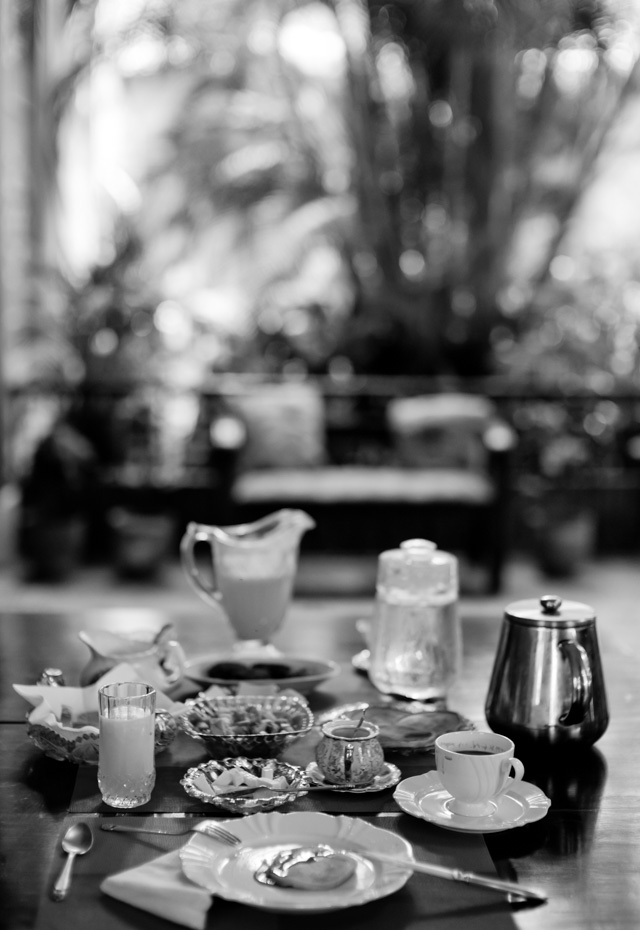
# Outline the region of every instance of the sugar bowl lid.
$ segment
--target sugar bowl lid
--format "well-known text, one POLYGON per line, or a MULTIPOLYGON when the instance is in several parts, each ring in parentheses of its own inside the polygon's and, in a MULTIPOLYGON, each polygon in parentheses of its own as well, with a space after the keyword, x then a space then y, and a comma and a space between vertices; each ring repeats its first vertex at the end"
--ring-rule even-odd
POLYGON ((537 599, 522 600, 509 604, 505 609, 505 619, 527 626, 563 627, 578 627, 593 624, 596 618, 593 608, 586 604, 574 601, 563 601, 561 597, 553 594, 546 594, 537 599))

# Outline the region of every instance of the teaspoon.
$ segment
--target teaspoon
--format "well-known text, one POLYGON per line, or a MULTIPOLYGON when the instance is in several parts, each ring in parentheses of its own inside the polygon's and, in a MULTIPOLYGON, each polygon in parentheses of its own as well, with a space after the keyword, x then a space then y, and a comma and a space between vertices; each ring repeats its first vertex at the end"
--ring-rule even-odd
POLYGON ((366 704, 361 710, 361 714, 356 724, 355 729, 356 732, 361 727, 368 709, 369 709, 369 705, 366 704))
POLYGON ((93 844, 93 834, 87 823, 79 822, 68 829, 62 840, 62 848, 67 854, 67 859, 61 872, 53 887, 52 894, 53 901, 62 901, 66 896, 70 887, 73 862, 76 855, 82 855, 89 851, 93 844))

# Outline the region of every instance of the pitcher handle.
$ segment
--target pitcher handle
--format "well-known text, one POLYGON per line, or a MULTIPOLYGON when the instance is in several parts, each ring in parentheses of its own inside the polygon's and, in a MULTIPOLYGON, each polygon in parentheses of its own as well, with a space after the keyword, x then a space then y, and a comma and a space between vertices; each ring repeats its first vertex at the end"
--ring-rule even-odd
POLYGON ((571 703, 567 711, 559 717, 559 723, 568 726, 582 722, 586 716, 589 705, 592 699, 592 680, 587 653, 583 647, 571 640, 562 640, 557 644, 564 658, 568 661, 571 677, 571 703))
POLYGON ((180 643, 177 640, 171 639, 164 643, 164 652, 161 663, 168 684, 174 684, 181 680, 185 672, 186 656, 180 643))
POLYGON ((215 586, 215 572, 210 533, 199 524, 192 522, 187 525, 187 527, 180 544, 181 561, 188 580, 197 595, 210 606, 220 607, 221 595, 219 591, 215 586), (210 546, 212 555, 212 576, 213 582, 210 586, 204 581, 198 570, 194 553, 195 545, 200 542, 205 542, 210 546))

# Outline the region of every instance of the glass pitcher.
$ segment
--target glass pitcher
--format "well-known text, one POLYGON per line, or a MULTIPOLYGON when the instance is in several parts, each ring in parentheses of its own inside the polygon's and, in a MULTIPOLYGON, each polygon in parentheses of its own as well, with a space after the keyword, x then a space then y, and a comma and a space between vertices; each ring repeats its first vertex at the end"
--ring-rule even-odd
POLYGON ((219 527, 190 522, 182 539, 180 548, 183 567, 194 590, 208 605, 223 609, 238 641, 237 646, 247 651, 267 645, 282 625, 290 600, 298 563, 299 545, 303 534, 316 525, 313 519, 302 510, 282 509, 253 523, 219 527), (199 542, 209 544, 212 559, 210 572, 203 573, 198 566, 194 549, 199 542))

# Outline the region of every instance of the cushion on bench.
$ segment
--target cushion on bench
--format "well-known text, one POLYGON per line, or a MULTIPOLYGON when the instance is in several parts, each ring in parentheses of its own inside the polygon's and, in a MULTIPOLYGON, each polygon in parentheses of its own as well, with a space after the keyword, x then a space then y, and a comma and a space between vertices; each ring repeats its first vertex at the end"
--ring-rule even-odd
POLYGON ((495 488, 488 477, 462 469, 434 469, 345 466, 326 466, 318 468, 285 468, 252 470, 239 475, 233 487, 233 497, 237 504, 280 502, 357 503, 454 503, 483 506, 495 499, 495 488))

